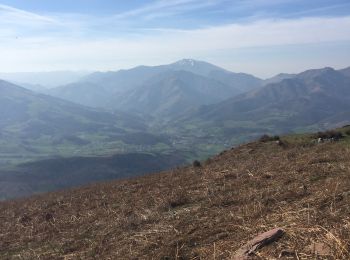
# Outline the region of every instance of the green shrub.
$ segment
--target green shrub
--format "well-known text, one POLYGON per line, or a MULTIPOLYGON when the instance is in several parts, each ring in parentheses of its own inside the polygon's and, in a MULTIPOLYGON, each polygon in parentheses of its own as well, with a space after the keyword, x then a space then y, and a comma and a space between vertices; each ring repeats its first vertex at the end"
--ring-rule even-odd
POLYGON ((261 136, 259 140, 261 142, 277 141, 281 139, 280 138, 278 135, 272 136, 270 136, 266 134, 265 134, 261 136))
POLYGON ((193 166, 194 167, 201 167, 201 165, 200 161, 196 160, 195 161, 194 160, 192 164, 193 166))

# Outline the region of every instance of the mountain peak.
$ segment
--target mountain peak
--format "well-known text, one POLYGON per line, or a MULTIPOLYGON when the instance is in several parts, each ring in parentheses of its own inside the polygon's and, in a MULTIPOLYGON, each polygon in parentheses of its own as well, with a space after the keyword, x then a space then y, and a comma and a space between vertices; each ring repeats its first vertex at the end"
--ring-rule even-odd
POLYGON ((196 65, 198 62, 199 64, 199 61, 192 59, 184 59, 180 60, 174 63, 174 64, 184 66, 192 66, 192 67, 196 65))
POLYGON ((216 71, 221 71, 225 70, 217 66, 204 61, 202 61, 191 59, 183 59, 168 65, 167 66, 168 69, 177 70, 186 70, 191 72, 197 74, 204 76, 208 76, 211 72, 216 71))
POLYGON ((330 67, 326 67, 318 69, 313 69, 307 70, 303 72, 298 74, 297 77, 297 78, 302 79, 310 79, 321 76, 328 75, 336 73, 336 72, 337 71, 330 67))

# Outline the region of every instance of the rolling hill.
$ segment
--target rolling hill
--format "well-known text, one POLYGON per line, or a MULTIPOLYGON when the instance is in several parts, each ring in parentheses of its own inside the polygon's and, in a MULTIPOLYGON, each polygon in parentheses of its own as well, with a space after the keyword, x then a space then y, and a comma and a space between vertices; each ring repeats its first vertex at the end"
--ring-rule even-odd
POLYGON ((60 155, 92 155, 111 154, 125 148, 123 144, 119 142, 119 137, 127 136, 131 133, 143 133, 147 132, 147 126, 144 120, 136 116, 130 114, 119 112, 109 113, 99 110, 86 107, 46 95, 36 93, 4 81, 0 81, 0 142, 1 146, 0 157, 1 164, 10 163, 17 160, 22 161, 37 158, 60 155))
POLYGON ((28 199, 0 202, 0 228, 2 232, 0 239, 0 258, 9 259, 19 256, 29 258, 54 258, 146 259, 243 259, 241 248, 259 234, 277 228, 284 231, 279 240, 261 248, 257 248, 248 259, 350 259, 350 228, 349 223, 350 181, 350 128, 343 128, 341 132, 348 134, 342 141, 317 143, 314 135, 283 136, 278 144, 274 141, 252 142, 224 152, 199 164, 137 178, 92 185, 76 189, 35 196, 28 199))
POLYGON ((92 107, 100 107, 114 109, 114 103, 118 104, 118 100, 114 102, 116 98, 118 99, 119 95, 133 89, 141 84, 142 82, 147 80, 164 70, 158 67, 152 67, 140 66, 129 70, 122 70, 115 72, 97 72, 90 74, 76 82, 49 90, 47 93, 76 103, 86 105, 92 107))

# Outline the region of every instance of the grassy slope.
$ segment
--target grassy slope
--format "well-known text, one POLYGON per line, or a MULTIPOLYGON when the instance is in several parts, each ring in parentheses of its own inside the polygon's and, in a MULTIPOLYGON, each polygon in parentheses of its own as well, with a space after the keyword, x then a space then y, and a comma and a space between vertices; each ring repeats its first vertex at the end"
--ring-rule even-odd
POLYGON ((24 197, 39 193, 53 191, 94 183, 100 181, 104 181, 127 178, 144 175, 148 173, 169 169, 179 165, 183 165, 184 161, 182 155, 175 152, 169 155, 161 154, 133 153, 123 154, 118 154, 108 157, 81 157, 59 158, 50 159, 22 164, 9 170, 4 172, 0 171, 0 200, 24 197))
POLYGON ((285 229, 286 233, 281 240, 259 251, 260 258, 277 257, 283 251, 287 251, 299 259, 315 259, 315 248, 319 242, 330 249, 324 259, 350 259, 350 241, 350 137, 340 142, 317 144, 311 142, 311 136, 304 135, 282 138, 288 142, 287 147, 279 146, 275 142, 261 143, 250 143, 225 152, 207 161, 199 168, 188 167, 150 176, 121 181, 99 184, 64 192, 53 193, 24 200, 0 202, 0 258, 31 258, 53 259, 65 256, 68 259, 86 258, 115 259, 230 259, 237 249, 257 234, 277 226, 285 229))

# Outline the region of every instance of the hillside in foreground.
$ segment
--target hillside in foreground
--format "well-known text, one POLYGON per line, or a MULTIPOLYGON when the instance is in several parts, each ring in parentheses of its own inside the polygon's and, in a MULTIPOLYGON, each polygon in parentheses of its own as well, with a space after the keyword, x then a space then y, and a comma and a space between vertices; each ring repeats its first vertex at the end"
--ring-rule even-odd
POLYGON ((339 141, 316 143, 314 135, 284 136, 279 144, 275 141, 249 143, 224 152, 204 162, 198 167, 190 166, 144 177, 93 185, 81 188, 37 196, 28 199, 0 202, 0 259, 203 259, 234 259, 237 250, 257 235, 277 227, 282 228, 285 232, 281 239, 257 251, 255 257, 259 259, 283 258, 298 259, 350 259, 350 127, 342 129, 346 137, 339 141))

